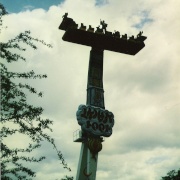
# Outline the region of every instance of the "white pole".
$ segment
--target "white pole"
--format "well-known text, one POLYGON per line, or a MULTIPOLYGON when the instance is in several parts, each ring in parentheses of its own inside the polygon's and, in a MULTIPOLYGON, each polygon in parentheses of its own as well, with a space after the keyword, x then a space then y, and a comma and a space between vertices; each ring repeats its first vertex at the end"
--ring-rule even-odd
POLYGON ((87 173, 92 175, 89 176, 89 180, 95 180, 96 178, 97 165, 98 159, 98 153, 94 154, 91 153, 89 149, 88 150, 88 160, 87 158, 88 164, 87 173))
POLYGON ((81 149, 80 153, 78 166, 76 180, 86 180, 86 175, 85 177, 84 172, 88 171, 86 170, 87 168, 87 160, 88 152, 88 148, 86 144, 87 143, 82 142, 81 149))

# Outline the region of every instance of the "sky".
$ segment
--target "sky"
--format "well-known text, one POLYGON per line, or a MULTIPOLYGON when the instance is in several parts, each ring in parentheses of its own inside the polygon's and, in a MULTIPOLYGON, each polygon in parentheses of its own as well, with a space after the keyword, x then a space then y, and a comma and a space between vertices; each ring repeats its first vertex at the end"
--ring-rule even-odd
MULTIPOLYGON (((103 73, 105 104, 106 109, 114 113, 115 119, 115 124, 113 128, 113 134, 103 142, 103 149, 99 154, 97 174, 97 180, 158 180, 170 170, 180 168, 180 88, 179 84, 180 78, 180 63, 179 59, 180 55, 180 13, 180 0, 138 0, 134 1, 128 0, 102 0, 98 1, 92 0, 63 0, 53 0, 38 1, 30 0, 6 0, 0 0, 11 14, 4 18, 4 23, 8 28, 3 30, 0 38, 4 42, 25 30, 30 30, 33 36, 52 44, 53 48, 48 48, 39 44, 37 51, 29 49, 22 55, 28 58, 26 62, 13 63, 8 66, 12 70, 21 72, 33 70, 38 73, 47 74, 49 78, 41 80, 29 80, 29 84, 33 85, 36 89, 44 93, 43 98, 37 98, 32 95, 28 95, 28 102, 44 108, 42 117, 51 119, 55 122, 52 127, 53 131, 50 135, 54 138, 58 148, 61 150, 68 164, 71 168, 72 172, 68 172, 62 168, 57 159, 55 152, 50 145, 44 142, 42 148, 35 152, 35 155, 44 155, 48 158, 39 164, 30 164, 31 168, 37 171, 36 180, 44 179, 49 180, 61 178, 65 175, 69 175, 76 176, 78 162, 81 144, 73 142, 73 132, 80 128, 76 119, 76 112, 79 105, 86 103, 86 93, 89 53, 90 47, 66 42, 61 39, 65 31, 57 29, 62 20, 62 16, 67 12, 78 24, 83 23, 87 26, 90 25, 97 28, 102 18, 108 25, 107 30, 111 31, 118 30, 122 34, 137 35, 141 30, 146 37, 145 46, 137 55, 133 56, 107 51, 104 51, 104 69, 103 73)), ((8 140, 9 146, 19 145, 23 147, 26 143, 26 139, 22 137, 18 138, 14 136, 8 140)))

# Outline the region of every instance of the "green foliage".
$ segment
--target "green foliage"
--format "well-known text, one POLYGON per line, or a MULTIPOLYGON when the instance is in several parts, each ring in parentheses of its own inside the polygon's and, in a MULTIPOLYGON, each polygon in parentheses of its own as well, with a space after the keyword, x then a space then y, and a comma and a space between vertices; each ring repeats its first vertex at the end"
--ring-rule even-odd
POLYGON ((177 171, 173 170, 167 173, 167 176, 162 177, 162 180, 180 180, 180 169, 177 171))
MULTIPOLYGON (((27 103, 27 91, 42 98, 42 92, 37 92, 35 88, 28 84, 17 83, 16 79, 37 79, 46 78, 46 75, 36 74, 33 70, 29 72, 24 72, 18 73, 9 71, 8 64, 13 62, 17 62, 20 60, 26 61, 26 58, 21 55, 21 52, 27 50, 25 49, 29 47, 35 50, 37 47, 36 43, 39 43, 51 48, 51 45, 47 44, 42 40, 35 38, 31 37, 30 31, 25 31, 14 38, 6 42, 0 42, 0 56, 1 60, 0 64, 1 72, 1 121, 2 125, 1 132, 1 178, 5 180, 16 179, 31 179, 31 177, 35 177, 36 173, 28 167, 23 164, 39 162, 46 158, 44 156, 38 157, 29 157, 29 153, 38 148, 42 146, 41 145, 42 141, 46 141, 50 143, 55 150, 57 154, 59 160, 63 167, 70 171, 72 170, 68 167, 62 154, 57 148, 53 138, 48 135, 46 130, 52 131, 51 127, 50 127, 53 123, 50 119, 42 119, 41 115, 43 111, 42 107, 36 107, 32 105, 27 103), (11 137, 16 134, 20 134, 28 137, 30 140, 28 147, 24 148, 18 148, 20 147, 13 148, 9 147, 6 142, 6 138, 11 137)), ((3 27, 3 16, 8 15, 3 5, 0 3, 0 34, 3 27)))
POLYGON ((65 176, 65 177, 60 180, 73 180, 73 177, 71 177, 65 176))

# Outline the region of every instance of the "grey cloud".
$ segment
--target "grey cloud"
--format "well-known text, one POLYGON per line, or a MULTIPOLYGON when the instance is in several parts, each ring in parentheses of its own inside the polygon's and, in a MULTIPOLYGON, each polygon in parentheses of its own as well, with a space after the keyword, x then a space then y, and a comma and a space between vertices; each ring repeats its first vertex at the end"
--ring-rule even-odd
MULTIPOLYGON (((54 120, 53 132, 52 134, 73 170, 72 174, 75 176, 77 168, 80 144, 72 142, 72 132, 80 128, 77 122, 75 114, 79 105, 86 103, 86 88, 89 54, 90 48, 65 42, 62 39, 63 31, 57 30, 63 14, 68 11, 71 17, 73 17, 78 23, 83 22, 88 25, 91 24, 95 27, 99 23, 99 19, 102 18, 108 23, 108 28, 113 31, 114 29, 119 30, 123 33, 138 33, 137 29, 133 27, 134 22, 142 20, 144 16, 135 13, 144 11, 150 13, 144 18, 154 19, 150 26, 147 22, 143 30, 148 37, 145 48, 135 56, 129 56, 111 52, 104 52, 104 76, 105 104, 107 109, 115 114, 115 123, 112 136, 105 139, 102 150, 99 154, 97 178, 105 180, 112 179, 116 180, 120 179, 127 180, 155 180, 166 174, 170 170, 180 167, 179 140, 179 99, 178 82, 179 42, 177 42, 178 30, 180 26, 175 17, 180 13, 177 9, 179 2, 145 1, 132 2, 130 5, 128 1, 109 1, 109 5, 98 7, 94 7, 94 1, 87 1, 87 4, 80 0, 78 4, 71 0, 66 0, 60 7, 52 6, 47 12, 37 9, 30 12, 25 12, 18 14, 12 14, 6 20, 9 27, 7 33, 3 36, 4 40, 9 38, 26 29, 30 29, 34 36, 43 39, 47 42, 52 43, 53 48, 49 49, 40 46, 38 51, 27 51, 28 62, 12 67, 18 71, 22 71, 34 69, 35 72, 48 74, 48 78, 44 80, 29 82, 39 90, 44 92, 44 97, 39 100, 31 95, 28 100, 34 104, 41 105, 45 110, 43 116, 54 120)), ((48 154, 48 159, 40 165, 33 165, 38 171, 36 179, 52 179, 52 177, 61 177, 66 174, 58 163, 52 149, 44 144, 44 148, 36 154, 48 154)))

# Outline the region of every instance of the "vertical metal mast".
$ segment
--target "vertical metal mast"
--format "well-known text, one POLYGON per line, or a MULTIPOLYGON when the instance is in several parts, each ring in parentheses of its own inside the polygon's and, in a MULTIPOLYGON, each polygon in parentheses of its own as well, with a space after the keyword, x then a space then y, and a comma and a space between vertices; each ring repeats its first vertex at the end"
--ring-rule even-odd
POLYGON ((105 109, 104 100, 103 80, 103 50, 95 48, 92 48, 90 52, 89 66, 88 75, 87 92, 87 100, 86 104, 89 105, 99 107, 105 109))
MULTIPOLYGON (((86 105, 91 106, 99 107, 105 109, 104 100, 103 79, 103 50, 95 48, 92 48, 90 52, 89 67, 88 73, 87 92, 87 100, 86 105)), ((100 150, 102 147, 101 143, 102 139, 99 137, 91 137, 87 138, 85 140, 82 144, 79 161, 78 169, 76 179, 79 180, 88 178, 90 180, 95 180, 96 178, 96 174, 98 158, 98 152, 95 153, 97 154, 93 154, 88 148, 88 142, 86 141, 96 141, 97 145, 99 142, 100 150)), ((87 136, 87 135, 84 134, 84 136, 87 136)))

